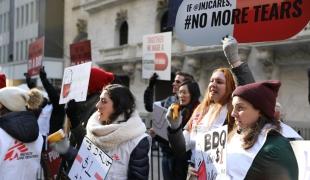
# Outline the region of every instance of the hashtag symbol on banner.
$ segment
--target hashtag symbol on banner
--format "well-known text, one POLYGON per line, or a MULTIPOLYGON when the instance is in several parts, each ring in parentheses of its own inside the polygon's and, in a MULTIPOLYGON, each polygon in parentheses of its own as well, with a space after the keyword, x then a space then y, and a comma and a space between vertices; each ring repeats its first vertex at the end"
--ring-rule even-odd
POLYGON ((185 29, 189 29, 189 27, 191 24, 191 15, 187 15, 187 16, 185 20, 185 29))

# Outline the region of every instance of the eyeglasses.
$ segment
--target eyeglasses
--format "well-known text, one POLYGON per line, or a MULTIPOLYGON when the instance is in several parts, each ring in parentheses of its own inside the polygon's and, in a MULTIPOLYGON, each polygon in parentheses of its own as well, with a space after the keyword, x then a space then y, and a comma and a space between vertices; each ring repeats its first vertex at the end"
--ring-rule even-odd
POLYGON ((178 80, 173 81, 178 84, 180 84, 182 82, 178 80))

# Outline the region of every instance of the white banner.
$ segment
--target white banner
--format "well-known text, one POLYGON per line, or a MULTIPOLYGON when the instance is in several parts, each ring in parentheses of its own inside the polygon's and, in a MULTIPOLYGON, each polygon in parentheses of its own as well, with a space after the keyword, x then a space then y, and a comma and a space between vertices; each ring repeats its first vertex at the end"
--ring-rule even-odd
POLYGON ((65 68, 62 82, 62 86, 59 104, 63 104, 68 102, 69 100, 74 99, 76 102, 85 101, 87 96, 88 86, 90 76, 91 66, 91 62, 81 64, 65 68))
POLYGON ((167 32, 165 33, 161 33, 143 36, 143 46, 142 67, 142 77, 146 79, 149 79, 155 71, 158 75, 160 80, 170 80, 171 78, 171 35, 172 37, 171 32, 167 32))
POLYGON ((107 155, 107 154, 95 145, 86 137, 84 137, 82 144, 77 155, 68 175, 70 179, 81 180, 81 179, 86 180, 94 179, 101 180, 105 179, 106 175, 107 175, 109 170, 112 165, 112 158, 107 155))

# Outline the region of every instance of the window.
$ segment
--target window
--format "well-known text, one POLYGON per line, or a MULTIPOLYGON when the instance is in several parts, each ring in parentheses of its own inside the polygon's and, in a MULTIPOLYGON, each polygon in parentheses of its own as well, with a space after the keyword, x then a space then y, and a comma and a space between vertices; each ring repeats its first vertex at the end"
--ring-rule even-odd
POLYGON ((163 15, 161 19, 160 26, 160 32, 168 32, 172 31, 172 27, 168 27, 168 11, 166 11, 163 15))
POLYGON ((125 21, 121 24, 119 34, 120 32, 120 45, 128 44, 128 25, 126 21, 125 21))
POLYGON ((25 24, 28 25, 29 23, 29 4, 26 4, 25 9, 25 24))
POLYGON ((14 60, 18 61, 19 59, 19 42, 16 42, 15 53, 16 51, 15 56, 16 59, 14 60))
MULTIPOLYGON (((0 33, 2 33, 2 18, 3 18, 1 13, 0 16, 0 33)), ((0 57, 1 57, 1 56, 0 55, 0 57)))
POLYGON ((20 15, 20 8, 17 8, 16 13, 16 27, 19 28, 20 24, 20 17, 19 19, 20 15))
POLYGON ((35 21, 37 22, 39 19, 39 0, 36 0, 35 3, 36 3, 34 13, 35 11, 35 19, 36 17, 35 21))
POLYGON ((33 23, 34 21, 34 2, 31 2, 30 7, 30 23, 33 23))
POLYGON ((10 19, 10 15, 8 11, 7 16, 7 32, 9 32, 10 21, 9 17, 10 19))
POLYGON ((6 23, 7 19, 7 15, 5 12, 3 15, 3 27, 2 32, 6 32, 6 30, 7 26, 6 28, 7 22, 6 23))
POLYGON ((22 40, 20 43, 20 60, 22 61, 24 57, 24 43, 22 40))
POLYGON ((8 46, 6 45, 4 45, 3 52, 3 57, 2 62, 6 61, 7 57, 7 56, 8 52, 7 54, 8 48, 8 46))
POLYGON ((21 19, 21 27, 23 27, 24 23, 24 17, 23 19, 24 15, 24 6, 21 6, 20 21, 21 19))

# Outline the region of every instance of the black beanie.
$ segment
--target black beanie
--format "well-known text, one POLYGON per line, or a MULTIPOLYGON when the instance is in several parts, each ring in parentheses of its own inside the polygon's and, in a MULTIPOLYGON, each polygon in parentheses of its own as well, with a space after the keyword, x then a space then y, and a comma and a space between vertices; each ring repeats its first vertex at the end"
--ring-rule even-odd
POLYGON ((244 99, 253 105, 253 107, 261 111, 262 114, 271 119, 274 119, 274 113, 277 95, 278 95, 278 91, 281 85, 281 82, 277 80, 269 80, 265 81, 249 84, 242 86, 238 86, 234 91, 232 95, 233 96, 238 96, 244 99))

